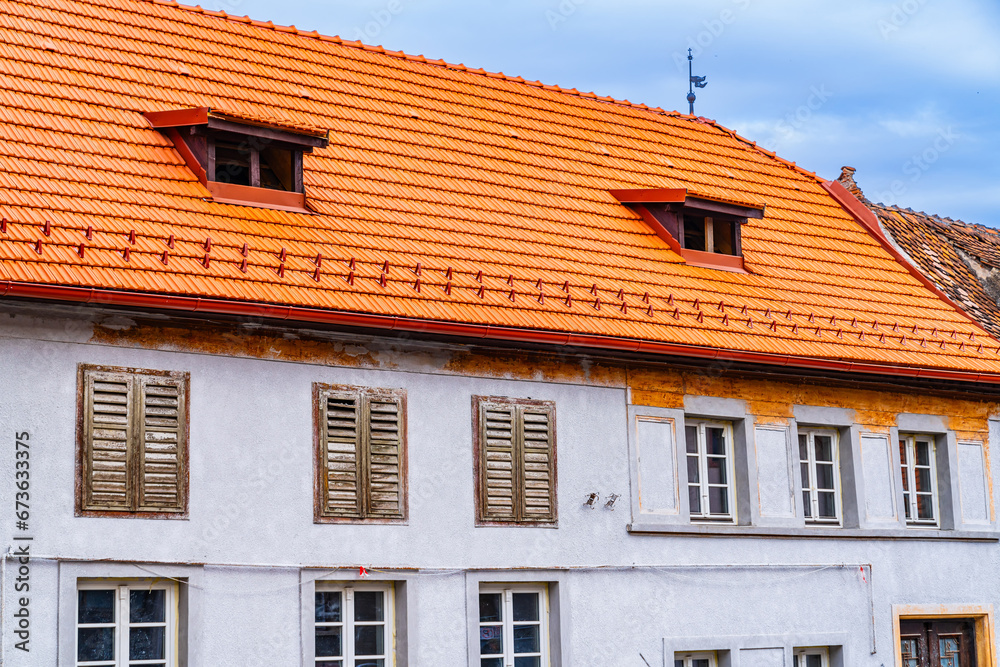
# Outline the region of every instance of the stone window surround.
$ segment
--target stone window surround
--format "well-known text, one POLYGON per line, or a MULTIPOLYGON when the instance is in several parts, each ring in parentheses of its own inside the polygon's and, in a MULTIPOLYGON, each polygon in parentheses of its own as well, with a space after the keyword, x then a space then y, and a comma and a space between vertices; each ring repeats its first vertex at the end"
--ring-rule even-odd
POLYGON ((639 514, 639 489, 636 483, 631 484, 632 521, 626 529, 633 534, 728 535, 734 536, 870 539, 892 539, 998 541, 1000 536, 993 522, 971 529, 962 524, 959 489, 956 433, 947 429, 947 419, 941 416, 901 413, 888 433, 894 478, 892 482, 896 518, 888 523, 869 522, 864 515, 864 488, 860 444, 864 430, 855 422, 852 409, 801 405, 793 406, 793 418, 788 421, 789 478, 793 483, 794 519, 782 521, 767 520, 761 526, 760 507, 751 501, 751 482, 757 479, 756 460, 748 454, 747 441, 753 437, 754 417, 746 413, 746 404, 743 400, 686 395, 684 410, 628 405, 628 432, 631 480, 638 480, 634 423, 638 416, 651 416, 673 421, 674 455, 677 461, 675 484, 680 491, 686 490, 686 469, 680 464, 685 415, 731 421, 733 425, 736 471, 737 525, 708 524, 688 520, 686 493, 678 493, 678 512, 670 515, 639 514), (801 501, 801 481, 797 463, 797 429, 799 424, 838 430, 841 473, 841 497, 843 520, 841 527, 806 526, 801 501), (939 524, 937 528, 907 526, 902 509, 902 473, 897 451, 892 444, 898 441, 899 432, 933 435, 936 439, 938 478, 939 524))
POLYGON ((756 649, 781 649, 784 654, 783 664, 789 667, 793 664, 793 653, 795 648, 818 646, 826 647, 829 651, 829 667, 844 667, 845 660, 843 647, 850 644, 850 633, 793 633, 770 636, 753 635, 743 636, 664 637, 663 642, 664 664, 671 664, 675 653, 712 651, 716 653, 718 667, 740 667, 740 651, 756 649))
POLYGON ((894 667, 902 667, 902 657, 900 651, 900 620, 919 619, 938 620, 952 618, 971 618, 974 622, 976 641, 976 667, 996 667, 996 647, 994 610, 992 604, 969 604, 953 603, 951 604, 893 604, 892 609, 892 623, 894 667))

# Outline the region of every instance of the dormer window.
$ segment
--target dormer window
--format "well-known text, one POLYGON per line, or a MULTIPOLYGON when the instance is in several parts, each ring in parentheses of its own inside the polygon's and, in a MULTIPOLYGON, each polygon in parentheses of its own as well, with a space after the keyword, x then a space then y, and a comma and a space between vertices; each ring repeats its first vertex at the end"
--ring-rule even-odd
POLYGON ((164 132, 172 141, 184 160, 213 196, 213 201, 305 212, 305 192, 303 174, 303 154, 328 145, 327 132, 234 116, 204 107, 172 111, 145 113, 146 117, 154 127, 164 132))
POLYGON ((742 226, 751 218, 762 218, 762 208, 689 196, 685 189, 652 189, 648 190, 614 190, 610 192, 619 201, 635 209, 658 235, 690 265, 733 271, 745 271, 742 254, 742 226))

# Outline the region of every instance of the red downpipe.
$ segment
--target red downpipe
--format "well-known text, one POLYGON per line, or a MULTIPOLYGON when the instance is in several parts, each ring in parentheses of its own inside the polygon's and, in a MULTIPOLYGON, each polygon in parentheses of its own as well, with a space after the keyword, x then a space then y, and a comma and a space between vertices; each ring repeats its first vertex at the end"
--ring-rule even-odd
POLYGON ((1000 384, 1000 375, 926 368, 913 368, 872 363, 817 359, 798 356, 716 349, 688 345, 593 335, 425 320, 403 317, 353 313, 302 307, 261 304, 220 299, 149 294, 92 288, 24 283, 0 280, 0 296, 65 301, 80 303, 161 309, 179 311, 245 316, 419 333, 429 333, 472 338, 678 356, 708 360, 712 359, 815 370, 888 375, 915 378, 1000 384))

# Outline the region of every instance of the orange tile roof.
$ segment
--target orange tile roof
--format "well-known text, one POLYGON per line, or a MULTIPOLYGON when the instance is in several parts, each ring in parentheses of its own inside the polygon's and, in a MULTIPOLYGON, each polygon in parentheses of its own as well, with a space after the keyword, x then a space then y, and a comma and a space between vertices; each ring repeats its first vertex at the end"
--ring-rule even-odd
POLYGON ((735 351, 1000 374, 1000 344, 911 276, 821 186, 822 180, 710 121, 306 32, 167 2, 139 0, 0 0, 0 271, 4 281, 222 299, 441 321, 611 337, 735 351), (215 203, 163 134, 149 127, 143 112, 204 106, 230 116, 329 133, 330 145, 305 156, 305 181, 312 215, 215 203), (766 207, 766 216, 744 226, 745 275, 689 266, 608 190, 633 188, 685 188, 694 196, 766 207))

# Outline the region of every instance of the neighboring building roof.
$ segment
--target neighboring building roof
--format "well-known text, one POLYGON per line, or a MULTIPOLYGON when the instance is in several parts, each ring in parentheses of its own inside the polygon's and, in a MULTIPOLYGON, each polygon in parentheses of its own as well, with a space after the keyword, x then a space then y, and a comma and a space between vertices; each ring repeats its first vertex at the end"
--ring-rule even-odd
POLYGON ((455 333, 517 337, 544 331, 554 341, 711 356, 735 350, 748 359, 788 364, 792 358, 854 364, 999 373, 998 343, 921 283, 829 195, 818 178, 708 120, 523 80, 168 2, 133 0, 2 0, 0 18, 0 210, 0 293, 234 312, 248 304, 273 304, 273 316, 306 318, 332 312, 348 322, 408 329, 460 323, 455 333), (329 145, 305 156, 305 182, 312 215, 214 202, 162 133, 151 128, 142 113, 195 107, 280 126, 329 130, 329 145), (746 223, 743 244, 747 274, 687 266, 636 214, 615 200, 609 189, 685 188, 694 196, 767 208, 764 218, 746 223))
POLYGON ((1000 233, 996 229, 880 203, 874 203, 867 199, 853 178, 855 168, 844 167, 838 181, 876 214, 882 227, 912 263, 995 337, 1000 337, 1000 233))

